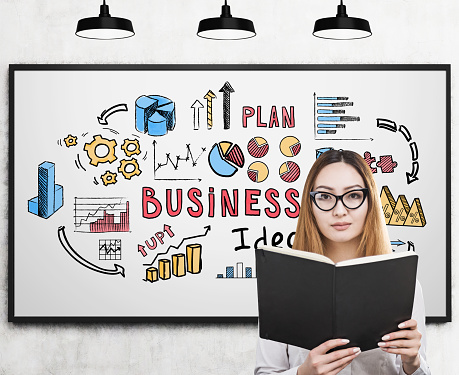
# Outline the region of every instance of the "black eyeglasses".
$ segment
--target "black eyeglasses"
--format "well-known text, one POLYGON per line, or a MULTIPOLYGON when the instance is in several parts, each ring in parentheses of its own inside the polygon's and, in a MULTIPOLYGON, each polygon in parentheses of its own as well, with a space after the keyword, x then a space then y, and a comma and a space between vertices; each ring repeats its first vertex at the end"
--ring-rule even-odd
POLYGON ((318 191, 309 193, 311 198, 316 206, 323 211, 329 211, 333 209, 336 205, 339 199, 347 209, 356 209, 360 207, 364 202, 368 193, 368 188, 362 188, 360 189, 355 189, 347 192, 339 196, 332 194, 333 193, 318 191))

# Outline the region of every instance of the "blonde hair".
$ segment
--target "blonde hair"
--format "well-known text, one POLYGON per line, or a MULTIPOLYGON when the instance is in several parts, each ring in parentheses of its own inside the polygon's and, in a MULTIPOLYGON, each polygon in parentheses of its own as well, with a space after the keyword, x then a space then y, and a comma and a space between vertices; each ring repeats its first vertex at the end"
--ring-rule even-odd
POLYGON ((363 180, 368 191, 368 209, 363 230, 357 252, 358 257, 383 254, 392 252, 389 238, 383 215, 381 202, 371 170, 363 158, 358 154, 352 151, 346 150, 331 150, 324 153, 317 158, 309 172, 304 187, 296 232, 293 244, 294 249, 302 250, 316 253, 323 254, 324 245, 323 236, 320 231, 313 213, 312 204, 309 193, 312 191, 317 177, 321 170, 328 165, 339 162, 343 162, 352 166, 359 173, 363 180))

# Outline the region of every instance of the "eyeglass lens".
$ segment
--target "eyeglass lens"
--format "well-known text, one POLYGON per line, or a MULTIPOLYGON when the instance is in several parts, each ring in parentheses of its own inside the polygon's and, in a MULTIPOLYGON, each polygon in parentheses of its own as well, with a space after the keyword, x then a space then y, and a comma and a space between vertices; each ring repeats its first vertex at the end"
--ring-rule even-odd
MULTIPOLYGON (((344 204, 347 208, 352 209, 359 207, 362 203, 365 197, 364 191, 350 191, 342 196, 342 200, 344 204)), ((336 196, 330 193, 322 192, 318 192, 315 196, 315 201, 319 208, 325 210, 329 210, 333 208, 336 204, 337 200, 336 196)))

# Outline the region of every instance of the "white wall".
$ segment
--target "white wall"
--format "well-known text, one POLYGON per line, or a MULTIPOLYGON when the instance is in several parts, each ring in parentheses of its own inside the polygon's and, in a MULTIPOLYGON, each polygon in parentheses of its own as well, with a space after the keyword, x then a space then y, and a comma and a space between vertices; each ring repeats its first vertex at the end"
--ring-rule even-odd
POLYGON ((457 233, 459 224, 456 218, 457 196, 455 188, 459 170, 455 163, 458 152, 454 146, 458 137, 455 127, 458 116, 454 99, 458 94, 456 67, 459 59, 457 46, 459 3, 455 0, 434 1, 394 0, 377 1, 347 0, 348 12, 351 16, 367 18, 371 24, 374 35, 366 40, 337 42, 318 39, 310 36, 315 19, 335 15, 337 0, 317 1, 230 0, 233 16, 252 18, 259 36, 245 41, 211 41, 198 38, 195 34, 200 19, 219 15, 221 1, 202 0, 186 1, 108 0, 112 15, 132 19, 137 35, 131 39, 105 42, 85 40, 73 36, 78 19, 96 15, 101 1, 77 0, 58 1, 54 0, 3 0, 0 4, 0 70, 1 90, 0 113, 0 139, 2 183, 0 187, 1 227, 0 262, 4 277, 0 278, 0 299, 3 303, 0 312, 0 374, 7 374, 201 374, 250 374, 253 370, 257 332, 256 325, 167 325, 163 324, 127 325, 15 325, 7 323, 8 107, 8 64, 15 63, 181 63, 413 63, 452 63, 452 215, 453 323, 428 325, 428 361, 434 374, 455 374, 459 366, 459 315, 454 300, 458 293, 457 233))

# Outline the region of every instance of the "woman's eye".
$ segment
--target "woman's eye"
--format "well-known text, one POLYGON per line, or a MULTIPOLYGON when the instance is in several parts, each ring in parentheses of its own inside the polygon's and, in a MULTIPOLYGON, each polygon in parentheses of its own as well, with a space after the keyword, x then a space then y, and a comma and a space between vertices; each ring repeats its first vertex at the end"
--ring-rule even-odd
POLYGON ((331 196, 328 194, 321 193, 317 195, 318 197, 318 199, 322 200, 326 200, 331 199, 331 196))
POLYGON ((359 193, 352 193, 348 196, 352 199, 356 199, 357 200, 361 199, 361 196, 363 196, 359 193))

